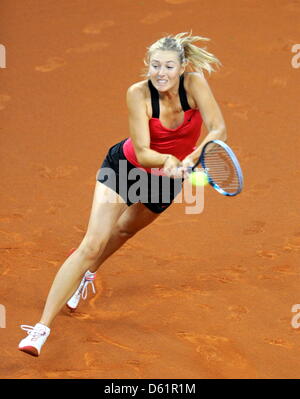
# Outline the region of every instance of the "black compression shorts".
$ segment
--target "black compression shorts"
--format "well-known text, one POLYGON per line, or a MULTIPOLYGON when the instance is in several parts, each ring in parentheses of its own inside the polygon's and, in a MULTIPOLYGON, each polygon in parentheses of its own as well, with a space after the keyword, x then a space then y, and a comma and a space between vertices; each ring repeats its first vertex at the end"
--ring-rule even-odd
POLYGON ((160 213, 167 209, 172 203, 174 199, 181 191, 183 179, 179 178, 170 178, 166 176, 160 176, 148 173, 136 167, 127 160, 123 151, 123 146, 125 139, 110 148, 100 168, 97 173, 96 179, 112 189, 120 195, 129 207, 136 202, 141 202, 154 213, 160 213))

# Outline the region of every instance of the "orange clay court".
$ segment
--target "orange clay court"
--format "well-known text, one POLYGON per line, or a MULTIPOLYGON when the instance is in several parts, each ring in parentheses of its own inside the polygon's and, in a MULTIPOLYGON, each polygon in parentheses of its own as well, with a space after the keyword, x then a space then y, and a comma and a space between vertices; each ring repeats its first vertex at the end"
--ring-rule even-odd
POLYGON ((0 214, 1 226, 1 291, 0 302, 7 311, 0 330, 0 377, 21 379, 42 378, 139 378, 300 378, 300 328, 292 327, 292 306, 300 302, 299 254, 300 246, 299 189, 299 116, 300 68, 292 67, 293 45, 300 42, 300 1, 262 0, 147 0, 77 1, 1 0, 0 43, 6 47, 6 68, 0 68, 1 202, 0 214), (146 47, 165 34, 191 31, 195 34, 211 38, 206 47, 222 61, 222 68, 207 78, 225 119, 228 133, 228 144, 234 149, 243 169, 245 184, 243 193, 232 199, 221 196, 209 187, 205 188, 205 205, 202 214, 185 215, 185 204, 174 204, 147 228, 132 238, 99 269, 95 284, 97 293, 81 303, 77 312, 72 314, 65 308, 54 321, 51 335, 40 358, 35 358, 18 351, 17 346, 24 334, 19 325, 35 323, 39 319, 53 278, 71 249, 80 243, 86 230, 92 201, 96 173, 109 147, 129 135, 125 97, 127 88, 141 78, 146 47))

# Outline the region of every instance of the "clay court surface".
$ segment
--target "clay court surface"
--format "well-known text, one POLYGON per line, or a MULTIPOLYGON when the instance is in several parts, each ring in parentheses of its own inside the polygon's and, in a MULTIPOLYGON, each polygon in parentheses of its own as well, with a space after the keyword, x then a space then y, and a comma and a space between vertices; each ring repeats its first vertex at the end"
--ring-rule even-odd
POLYGON ((298 378, 300 371, 300 329, 292 327, 292 305, 300 303, 299 256, 300 244, 299 205, 299 119, 300 70, 292 67, 292 46, 300 41, 300 1, 216 0, 111 0, 53 0, 1 0, 0 42, 6 47, 6 68, 0 70, 1 164, 0 234, 1 238, 1 303, 6 307, 6 328, 0 328, 0 377, 21 379, 42 378, 252 378, 298 378), (165 33, 190 31, 212 39, 207 48, 220 59, 223 65, 219 71, 207 78, 224 115, 228 131, 228 141, 238 156, 244 171, 245 189, 241 195, 231 200, 206 187, 204 212, 194 215, 185 215, 185 204, 174 204, 150 226, 138 234, 102 266, 96 280, 97 294, 81 304, 78 313, 71 314, 65 308, 52 324, 52 333, 38 359, 17 351, 18 342, 25 336, 19 324, 34 325, 39 319, 53 278, 71 248, 78 246, 86 231, 93 196, 96 173, 108 148, 128 135, 125 95, 128 87, 141 78, 145 48, 165 33))

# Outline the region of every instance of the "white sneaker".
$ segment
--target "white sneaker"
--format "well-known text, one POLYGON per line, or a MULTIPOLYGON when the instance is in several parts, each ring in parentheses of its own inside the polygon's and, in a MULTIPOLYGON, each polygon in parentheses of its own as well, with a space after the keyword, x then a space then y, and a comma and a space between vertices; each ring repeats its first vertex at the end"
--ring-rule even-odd
POLYGON ((26 325, 21 325, 21 328, 27 332, 28 336, 21 340, 19 344, 19 350, 27 353, 33 356, 39 356, 42 347, 48 337, 50 333, 50 328, 38 322, 34 327, 26 325))
POLYGON ((95 294, 96 292, 93 281, 96 277, 96 273, 93 273, 89 271, 87 271, 82 279, 78 288, 73 295, 67 302, 67 306, 71 311, 75 311, 78 306, 79 302, 81 298, 85 300, 87 297, 88 287, 89 283, 92 287, 93 293, 95 294))

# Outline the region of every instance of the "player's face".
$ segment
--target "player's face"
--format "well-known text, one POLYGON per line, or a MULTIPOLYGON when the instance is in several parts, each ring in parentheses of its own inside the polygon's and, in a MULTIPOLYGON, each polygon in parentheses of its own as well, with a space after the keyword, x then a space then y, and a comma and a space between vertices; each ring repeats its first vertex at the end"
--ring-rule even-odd
POLYGON ((158 91, 165 92, 169 90, 178 85, 178 81, 179 77, 184 71, 184 67, 180 63, 179 57, 177 52, 171 51, 157 50, 152 54, 150 58, 149 69, 149 73, 150 79, 153 85, 158 91))

